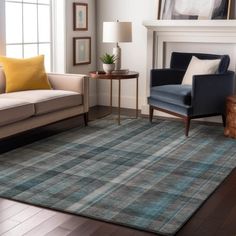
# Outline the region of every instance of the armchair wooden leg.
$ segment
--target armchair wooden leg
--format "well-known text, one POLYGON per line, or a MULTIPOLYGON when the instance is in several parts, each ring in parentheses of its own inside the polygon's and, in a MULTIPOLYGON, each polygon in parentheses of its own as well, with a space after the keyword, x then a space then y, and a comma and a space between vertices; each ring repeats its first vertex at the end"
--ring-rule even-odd
POLYGON ((222 118, 223 126, 226 127, 226 115, 224 114, 222 114, 222 118))
POLYGON ((84 120, 85 127, 86 126, 88 126, 88 112, 87 112, 83 114, 84 120))
POLYGON ((151 124, 153 119, 153 114, 154 110, 152 106, 149 106, 149 119, 151 124))
POLYGON ((191 118, 190 117, 186 117, 184 118, 185 126, 185 136, 188 137, 189 133, 190 124, 191 118))

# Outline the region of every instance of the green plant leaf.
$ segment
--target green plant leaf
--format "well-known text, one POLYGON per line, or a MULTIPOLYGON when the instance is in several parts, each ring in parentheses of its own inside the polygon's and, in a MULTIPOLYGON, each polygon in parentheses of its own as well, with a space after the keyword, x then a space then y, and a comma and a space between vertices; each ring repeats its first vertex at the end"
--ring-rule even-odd
POLYGON ((111 54, 106 53, 100 57, 100 60, 105 64, 114 64, 117 58, 116 59, 115 55, 111 55, 111 54))

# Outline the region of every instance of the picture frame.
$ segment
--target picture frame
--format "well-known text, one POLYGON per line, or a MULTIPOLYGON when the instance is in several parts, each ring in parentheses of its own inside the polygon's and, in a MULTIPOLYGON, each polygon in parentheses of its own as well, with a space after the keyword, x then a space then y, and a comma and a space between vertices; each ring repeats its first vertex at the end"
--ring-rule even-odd
POLYGON ((157 0, 157 19, 160 20, 161 18, 161 10, 162 0, 157 0))
POLYGON ((91 64, 91 37, 74 37, 73 40, 73 64, 76 65, 80 65, 91 64))
POLYGON ((73 27, 74 31, 87 31, 88 29, 88 4, 86 3, 82 3, 74 2, 73 5, 73 27))
POLYGON ((158 13, 158 18, 162 20, 209 20, 226 19, 230 19, 231 5, 231 0, 197 0, 199 1, 193 0, 160 0, 159 3, 158 13))

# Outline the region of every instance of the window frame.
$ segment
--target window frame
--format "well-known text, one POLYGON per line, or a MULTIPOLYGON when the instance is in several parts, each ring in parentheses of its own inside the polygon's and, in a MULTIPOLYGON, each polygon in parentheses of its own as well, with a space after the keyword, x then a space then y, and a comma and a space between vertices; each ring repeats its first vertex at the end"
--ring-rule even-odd
POLYGON ((4 0, 3 3, 3 7, 1 8, 3 12, 2 13, 0 9, 0 14, 3 16, 4 20, 2 21, 2 25, 4 25, 3 32, 0 32, 0 34, 4 35, 4 39, 1 40, 1 38, 0 38, 0 42, 3 41, 0 46, 0 53, 6 55, 7 53, 7 46, 13 46, 17 45, 22 47, 22 58, 24 58, 24 45, 37 45, 37 55, 39 55, 39 51, 40 45, 46 44, 49 45, 50 49, 50 71, 53 71, 53 62, 54 56, 53 47, 54 49, 53 43, 54 45, 53 38, 53 0, 49 0, 50 2, 49 4, 41 3, 38 2, 38 0, 34 3, 26 2, 24 2, 24 0, 19 1, 9 0, 4 0), (21 5, 22 9, 22 42, 16 43, 7 43, 6 36, 6 14, 5 10, 7 1, 9 3, 17 3, 21 5), (37 16, 37 40, 34 42, 25 42, 24 37, 24 23, 23 25, 24 17, 24 13, 23 8, 24 4, 29 4, 36 5, 37 13, 36 18, 37 16), (39 22, 38 13, 40 4, 42 6, 49 6, 50 22, 50 30, 49 41, 40 41, 39 38, 39 22), (2 45, 2 49, 1 48, 2 45))

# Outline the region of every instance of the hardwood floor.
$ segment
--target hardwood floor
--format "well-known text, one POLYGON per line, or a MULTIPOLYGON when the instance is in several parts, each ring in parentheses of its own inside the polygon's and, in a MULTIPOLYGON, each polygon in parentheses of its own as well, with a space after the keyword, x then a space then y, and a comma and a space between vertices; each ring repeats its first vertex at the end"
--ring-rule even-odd
MULTIPOLYGON (((43 235, 52 236, 63 236, 67 235, 74 236, 151 236, 156 234, 149 233, 136 230, 95 220, 90 219, 41 208, 5 199, 0 199, 0 235, 9 236, 18 236, 22 235, 33 236, 39 236, 43 235)), ((176 235, 179 236, 236 236, 236 169, 231 174, 203 205, 197 212, 176 235)), ((74 118, 68 121, 64 121, 32 132, 27 133, 18 137, 13 137, 0 143, 0 147, 1 153, 37 140, 57 133, 79 125, 83 125, 83 117, 79 118, 74 118)), ((105 109, 94 108, 90 114, 90 119, 94 119, 100 112, 103 113, 105 109)), ((122 110, 124 114, 133 114, 133 111, 122 110)))

